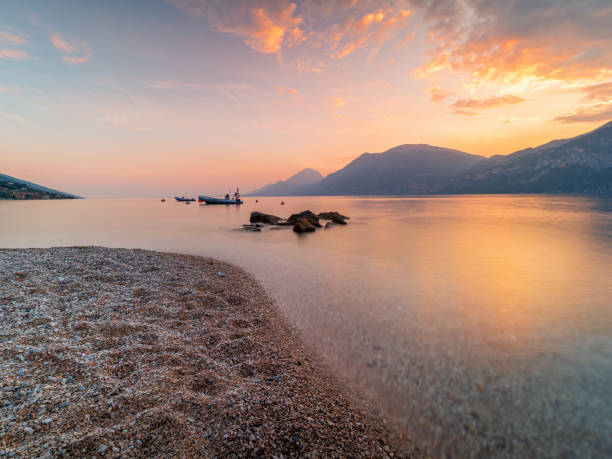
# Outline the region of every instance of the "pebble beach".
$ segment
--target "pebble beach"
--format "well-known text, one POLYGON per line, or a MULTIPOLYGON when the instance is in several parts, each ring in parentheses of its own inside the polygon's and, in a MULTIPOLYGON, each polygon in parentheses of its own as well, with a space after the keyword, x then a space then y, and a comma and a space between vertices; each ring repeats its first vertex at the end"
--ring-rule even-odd
POLYGON ((302 342, 297 331, 289 325, 252 276, 236 266, 208 258, 148 251, 91 247, 41 249, 0 249, 0 457, 89 456, 106 457, 285 456, 328 457, 421 457, 425 455, 377 414, 368 400, 359 400, 328 372, 325 367, 302 342))

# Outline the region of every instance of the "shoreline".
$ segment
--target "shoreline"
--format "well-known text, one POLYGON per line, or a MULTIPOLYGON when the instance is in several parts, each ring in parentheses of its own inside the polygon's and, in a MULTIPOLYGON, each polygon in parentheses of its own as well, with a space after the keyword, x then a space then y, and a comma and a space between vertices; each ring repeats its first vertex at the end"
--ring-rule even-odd
POLYGON ((371 410, 367 401, 356 399, 318 362, 255 279, 239 267, 210 258, 133 249, 112 249, 100 247, 68 247, 45 249, 0 249, 0 308, 2 419, 0 426, 0 458, 10 455, 127 456, 263 456, 424 456, 421 452, 371 410))

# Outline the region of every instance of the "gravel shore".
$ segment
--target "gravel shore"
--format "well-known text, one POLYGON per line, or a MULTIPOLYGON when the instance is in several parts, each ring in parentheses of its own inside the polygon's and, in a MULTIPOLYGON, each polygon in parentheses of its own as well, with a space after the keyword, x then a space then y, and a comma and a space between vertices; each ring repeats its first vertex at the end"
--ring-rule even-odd
POLYGON ((344 456, 352 457, 423 456, 367 408, 367 402, 356 402, 305 349, 295 330, 288 326, 258 283, 240 268, 213 259, 140 250, 76 247, 68 248, 0 250, 0 457, 25 456, 112 456, 139 457, 162 456, 344 456))

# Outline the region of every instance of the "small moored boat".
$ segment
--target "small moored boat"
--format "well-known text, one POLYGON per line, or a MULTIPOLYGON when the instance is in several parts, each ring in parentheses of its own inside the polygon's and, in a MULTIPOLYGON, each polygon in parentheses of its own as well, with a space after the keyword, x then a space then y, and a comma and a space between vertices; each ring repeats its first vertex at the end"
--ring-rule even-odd
POLYGON ((234 199, 228 199, 218 198, 206 196, 198 196, 198 201, 201 202, 208 204, 243 204, 243 202, 240 198, 234 199))
POLYGON ((233 193, 233 197, 231 199, 229 193, 226 194, 224 198, 218 198, 201 195, 202 196, 198 196, 198 202, 202 202, 208 204, 243 204, 243 202, 240 198, 239 189, 237 188, 235 193, 233 193))
POLYGON ((197 200, 194 198, 176 197, 175 195, 175 200, 179 202, 192 202, 197 200))

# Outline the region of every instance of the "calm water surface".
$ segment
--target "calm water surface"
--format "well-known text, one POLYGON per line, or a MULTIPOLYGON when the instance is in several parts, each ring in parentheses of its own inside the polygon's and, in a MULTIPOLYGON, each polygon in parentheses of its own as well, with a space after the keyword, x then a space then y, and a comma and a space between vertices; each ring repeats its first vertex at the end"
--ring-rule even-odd
POLYGON ((40 247, 95 244, 116 247, 133 247, 206 255, 237 263, 253 273, 305 337, 339 374, 359 383, 361 389, 379 396, 385 412, 436 453, 446 453, 452 456, 529 456, 612 457, 612 198, 545 196, 469 196, 411 198, 356 198, 352 197, 284 198, 288 205, 280 206, 280 198, 247 198, 244 206, 203 206, 150 199, 0 202, 0 247, 40 247), (300 236, 286 229, 249 233, 234 230, 247 222, 252 209, 284 216, 306 209, 318 212, 335 209, 351 217, 349 225, 300 236))

